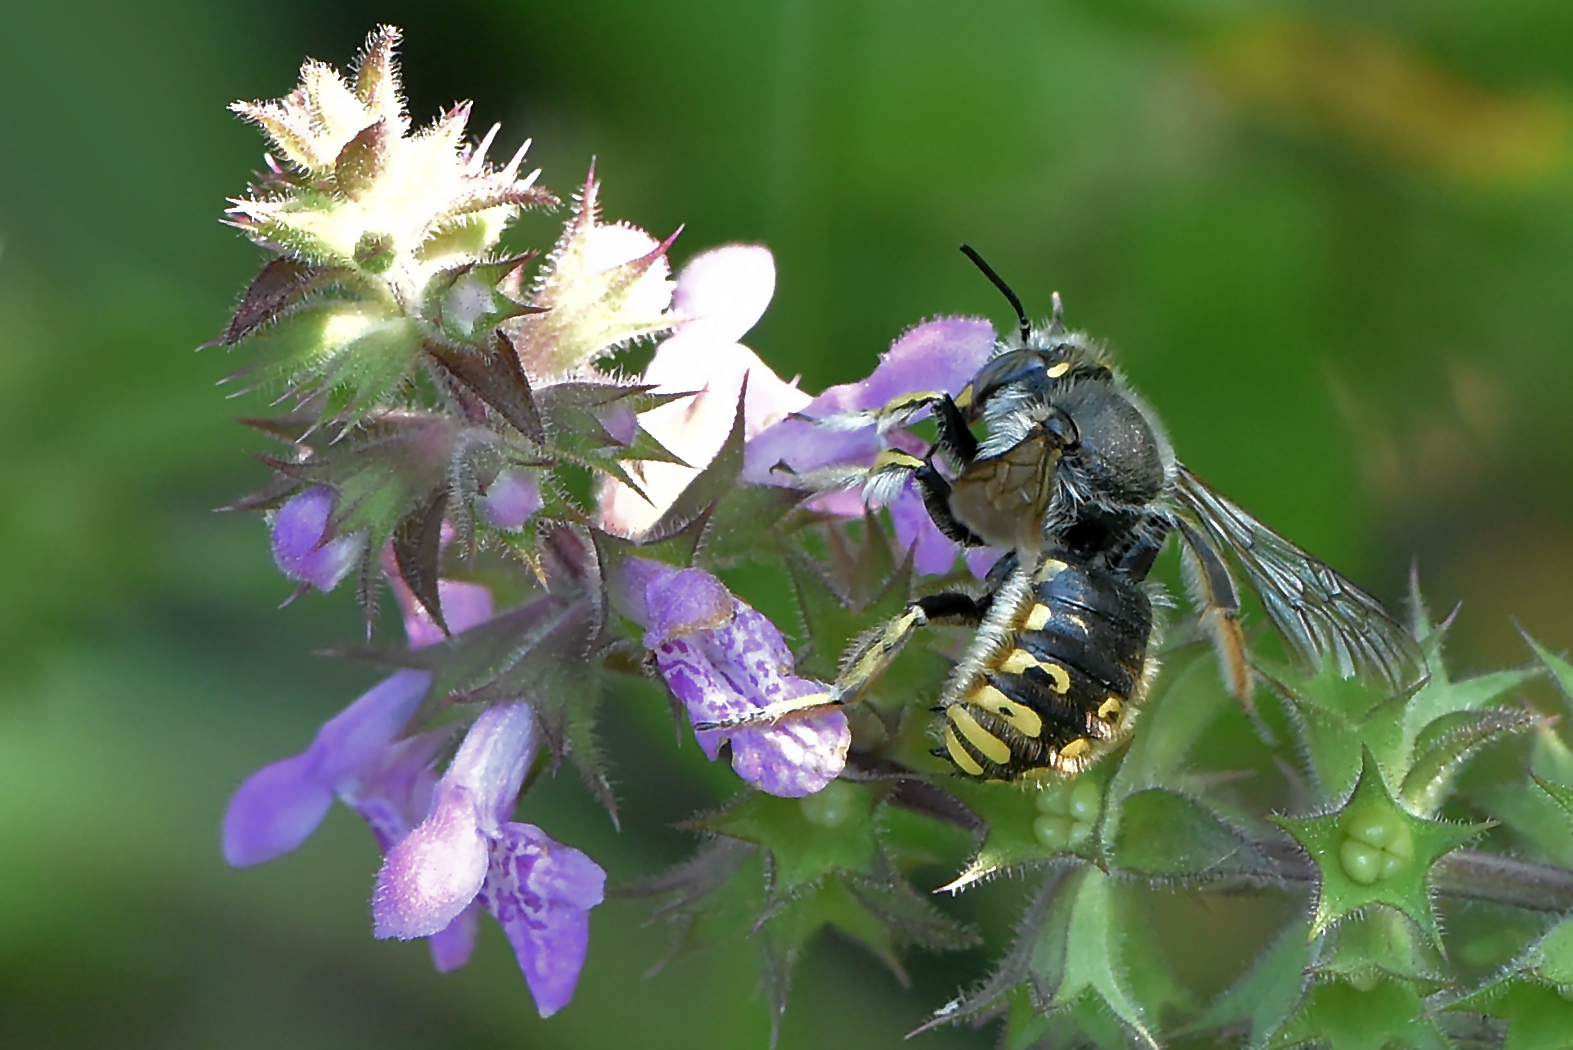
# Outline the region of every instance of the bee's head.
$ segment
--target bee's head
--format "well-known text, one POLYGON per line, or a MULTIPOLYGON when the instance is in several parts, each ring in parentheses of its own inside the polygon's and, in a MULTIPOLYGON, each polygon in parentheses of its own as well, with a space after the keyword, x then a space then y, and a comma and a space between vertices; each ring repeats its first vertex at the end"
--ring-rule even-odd
POLYGON ((982 413, 984 406, 1004 392, 1011 406, 1026 401, 1050 401, 1055 388, 1077 379, 1109 375, 1108 363, 1100 350, 1081 332, 1067 332, 1063 323, 1063 303, 1058 292, 1053 293, 1051 318, 1047 326, 1033 327, 1016 293, 972 247, 962 244, 961 250, 1005 296, 1017 314, 1018 331, 1001 341, 992 358, 980 370, 958 400, 958 405, 974 417, 982 413))

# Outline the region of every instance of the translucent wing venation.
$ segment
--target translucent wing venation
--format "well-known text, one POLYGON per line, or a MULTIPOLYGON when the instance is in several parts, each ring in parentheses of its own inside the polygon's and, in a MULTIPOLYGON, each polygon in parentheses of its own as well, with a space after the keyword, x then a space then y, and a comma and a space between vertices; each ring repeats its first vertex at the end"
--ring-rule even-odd
POLYGON ((1424 677, 1424 660, 1411 633, 1391 616, 1382 604, 1324 563, 1266 526, 1185 468, 1180 466, 1175 495, 1182 509, 1203 528, 1213 541, 1230 550, 1246 573, 1267 614, 1294 653, 1315 668, 1330 660, 1344 676, 1374 677, 1395 691, 1407 688, 1424 677))

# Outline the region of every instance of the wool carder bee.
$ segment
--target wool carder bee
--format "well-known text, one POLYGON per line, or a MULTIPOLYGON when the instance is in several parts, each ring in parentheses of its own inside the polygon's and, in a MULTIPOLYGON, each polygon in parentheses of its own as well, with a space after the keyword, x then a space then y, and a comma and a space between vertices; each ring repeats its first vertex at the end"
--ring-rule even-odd
POLYGON ((868 499, 878 503, 914 481, 936 526, 954 541, 1007 551, 986 579, 980 596, 949 590, 915 599, 897 617, 854 642, 828 695, 774 704, 725 727, 768 722, 856 700, 883 673, 918 629, 936 623, 970 624, 975 633, 938 699, 944 746, 936 751, 968 775, 1006 780, 1077 772, 1124 738, 1157 670, 1154 605, 1163 595, 1146 577, 1169 536, 1179 535, 1188 594, 1218 652, 1225 684, 1246 705, 1254 683, 1239 622, 1240 600, 1225 552, 1241 567, 1290 653, 1313 670, 1329 664, 1346 677, 1359 675, 1400 691, 1423 677, 1423 661, 1413 637, 1371 596, 1211 488, 1176 459, 1160 420, 1087 335, 1066 330, 1057 292, 1048 325, 1031 326, 1018 297, 975 251, 962 249, 1010 301, 1019 323, 960 393, 918 391, 872 411, 818 420, 827 426, 877 425, 884 434, 931 412, 938 437, 922 456, 889 447, 869 467, 833 468, 799 476, 806 488, 861 484, 868 499))

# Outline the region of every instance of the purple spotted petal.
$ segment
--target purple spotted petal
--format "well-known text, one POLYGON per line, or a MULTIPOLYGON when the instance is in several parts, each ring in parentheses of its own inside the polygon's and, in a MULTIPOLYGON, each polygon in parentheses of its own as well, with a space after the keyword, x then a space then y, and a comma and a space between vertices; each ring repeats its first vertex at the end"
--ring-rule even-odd
MULTIPOLYGON (((732 621, 723 627, 668 640, 655 648, 657 666, 676 697, 684 703, 693 721, 725 721, 775 701, 826 692, 824 684, 792 675, 792 658, 779 631, 762 615, 739 601, 732 621)), ((696 732, 696 740, 711 760, 717 759, 721 743, 731 739, 734 770, 746 781, 771 794, 796 798, 816 792, 836 777, 844 766, 851 737, 845 713, 833 711, 757 728, 696 732)))
POLYGON ((502 820, 513 807, 535 745, 535 718, 528 704, 517 702, 492 706, 475 721, 435 790, 430 816, 390 850, 378 878, 373 898, 374 933, 378 937, 408 938, 434 935, 450 924, 475 898, 486 875, 489 840, 499 834, 502 820))
POLYGON ((493 527, 505 531, 518 531, 544 504, 538 481, 533 474, 524 470, 510 469, 500 473, 480 502, 480 509, 487 523, 493 527))
POLYGON ((435 969, 440 973, 449 973, 466 965, 473 951, 478 930, 479 903, 472 903, 445 928, 430 937, 428 943, 435 969))
POLYGON ((365 550, 367 538, 364 530, 324 541, 333 505, 333 494, 329 489, 319 486, 308 489, 289 500, 275 513, 271 524, 273 554, 277 566, 285 575, 323 591, 330 591, 349 573, 365 550))
POLYGON ((602 869, 581 852, 554 841, 533 825, 509 822, 502 826, 500 837, 491 843, 491 863, 480 898, 504 929, 542 1017, 550 1016, 571 1000, 588 948, 588 910, 603 901, 605 875, 602 869))
POLYGON ((734 611, 735 599, 717 578, 699 569, 675 569, 642 559, 628 559, 623 570, 642 583, 644 622, 649 628, 644 639, 647 647, 653 648, 664 640, 722 626, 730 619, 734 611))
POLYGON ((336 792, 381 757, 403 729, 430 685, 431 677, 427 671, 402 671, 378 684, 323 726, 306 752, 261 769, 239 788, 222 822, 225 860, 238 867, 264 862, 296 848, 315 830, 336 792))

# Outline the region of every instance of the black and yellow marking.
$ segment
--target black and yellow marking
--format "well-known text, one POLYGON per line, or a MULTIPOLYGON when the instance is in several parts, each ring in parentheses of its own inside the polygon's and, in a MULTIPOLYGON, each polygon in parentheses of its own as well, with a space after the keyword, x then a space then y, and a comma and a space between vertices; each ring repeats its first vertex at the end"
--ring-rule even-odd
POLYGON ((1045 373, 1050 378, 1060 378, 1070 372, 1072 364, 1068 361, 1063 361, 1048 368, 1045 373))
POLYGON ((944 752, 963 773, 988 779, 1014 780, 1064 775, 1080 770, 1119 741, 1129 729, 1129 708, 1140 702, 1145 680, 1146 652, 1152 632, 1151 602, 1138 581, 1064 556, 1044 558, 1033 570, 1029 587, 989 653, 981 655, 966 681, 953 683, 951 699, 945 703, 944 752))
POLYGON ((1036 739, 1041 733, 1043 728, 1043 717, 1031 707, 1013 700, 992 685, 985 684, 967 696, 965 703, 982 709, 1002 719, 1023 736, 1036 739))
POLYGON ((967 751, 958 738, 954 729, 947 726, 944 732, 947 753, 950 758, 962 771, 974 776, 982 776, 985 771, 983 766, 967 751))
POLYGON ((1088 754, 1092 747, 1091 741, 1086 738, 1077 738, 1064 745, 1059 749, 1058 754, 1062 759, 1075 760, 1082 758, 1088 754))
POLYGON ((917 456, 900 449, 888 448, 881 451, 874 460, 871 471, 876 473, 882 470, 893 468, 916 470, 922 468, 925 464, 924 460, 917 456))
POLYGON ((916 391, 899 396, 887 402, 881 410, 881 414, 895 414, 911 408, 924 406, 940 400, 945 396, 943 392, 937 391, 916 391))
POLYGON ((984 758, 997 765, 1003 766, 1009 764, 1012 754, 1010 746, 1001 738, 982 725, 973 715, 965 705, 952 705, 946 709, 946 714, 955 729, 984 758))
POLYGON ((1038 567, 1034 575, 1034 583, 1044 583, 1050 581, 1070 567, 1066 562, 1055 558, 1045 558, 1038 567))

